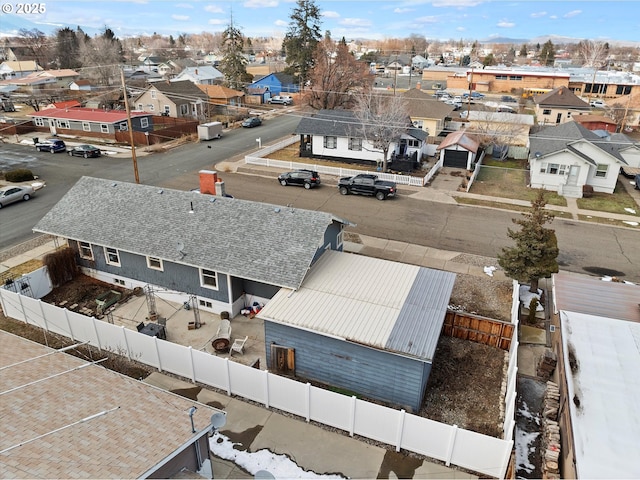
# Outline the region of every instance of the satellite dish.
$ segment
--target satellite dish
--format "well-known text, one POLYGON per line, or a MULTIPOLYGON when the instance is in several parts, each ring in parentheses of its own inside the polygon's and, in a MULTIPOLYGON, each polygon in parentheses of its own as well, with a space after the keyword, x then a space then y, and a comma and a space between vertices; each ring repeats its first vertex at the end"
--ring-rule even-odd
POLYGON ((255 473, 254 478, 254 479, 259 480, 275 480, 275 476, 270 472, 266 470, 260 470, 255 473))
POLYGON ((218 429, 222 427, 226 424, 226 414, 218 412, 212 415, 210 421, 212 426, 216 429, 218 429))
POLYGON ((176 245, 176 249, 181 253, 183 253, 184 247, 184 246, 183 242, 178 242, 176 245))
POLYGON ((541 152, 535 152, 534 154, 536 158, 540 158, 541 156, 541 152))

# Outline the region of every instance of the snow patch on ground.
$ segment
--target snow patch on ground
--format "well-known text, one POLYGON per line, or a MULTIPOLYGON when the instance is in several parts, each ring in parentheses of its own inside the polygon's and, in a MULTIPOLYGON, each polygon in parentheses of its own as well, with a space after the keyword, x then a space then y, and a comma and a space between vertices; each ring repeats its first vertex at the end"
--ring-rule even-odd
POLYGON ((516 469, 530 473, 535 469, 534 465, 529 460, 529 456, 534 453, 535 449, 533 443, 541 433, 537 432, 527 432, 517 429, 515 435, 516 469))
POLYGON ((218 457, 227 460, 231 461, 253 475, 260 471, 267 471, 272 474, 275 478, 302 478, 309 479, 313 478, 334 479, 343 479, 346 478, 338 475, 321 475, 311 471, 306 471, 301 468, 287 456, 274 453, 266 449, 253 452, 233 449, 235 445, 240 445, 242 444, 232 442, 225 436, 217 432, 209 440, 211 452, 218 457))
POLYGON ((542 293, 542 289, 538 289, 537 293, 533 293, 529 291, 530 287, 527 285, 520 285, 519 290, 519 298, 524 307, 528 308, 533 297, 538 298, 538 303, 536 311, 544 311, 544 305, 539 301, 542 293))

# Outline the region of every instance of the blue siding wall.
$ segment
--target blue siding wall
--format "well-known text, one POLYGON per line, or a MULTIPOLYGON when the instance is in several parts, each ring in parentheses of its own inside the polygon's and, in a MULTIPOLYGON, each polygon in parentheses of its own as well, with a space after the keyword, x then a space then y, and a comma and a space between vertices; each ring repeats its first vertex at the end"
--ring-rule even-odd
POLYGON ((367 347, 327 337, 310 332, 271 322, 265 320, 265 334, 267 365, 270 365, 270 345, 274 344, 295 349, 295 368, 296 376, 349 390, 365 397, 382 401, 405 408, 409 411, 418 411, 421 406, 429 373, 432 364, 367 347))
POLYGON ((279 95, 282 91, 282 85, 280 81, 273 75, 269 75, 253 83, 253 87, 257 86, 262 87, 267 87, 269 91, 272 96, 279 95))
MULTIPOLYGON (((218 273, 218 291, 201 287, 199 269, 192 267, 167 261, 163 262, 164 272, 148 268, 145 256, 119 251, 120 267, 109 265, 105 262, 104 249, 100 246, 92 245, 94 261, 79 258, 78 262, 81 266, 150 284, 161 286, 165 288, 216 300, 227 303, 229 302, 229 293, 226 275, 218 273)), ((77 244, 73 241, 69 241, 70 246, 77 251, 77 244)))

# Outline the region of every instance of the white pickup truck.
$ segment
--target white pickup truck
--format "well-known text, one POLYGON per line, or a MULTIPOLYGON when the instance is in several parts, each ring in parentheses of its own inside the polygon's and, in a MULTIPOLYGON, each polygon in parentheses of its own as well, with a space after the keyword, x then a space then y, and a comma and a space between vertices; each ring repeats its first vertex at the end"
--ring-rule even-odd
POLYGON ((268 104, 275 104, 290 105, 294 102, 293 101, 292 97, 286 96, 277 95, 269 98, 267 101, 268 104))

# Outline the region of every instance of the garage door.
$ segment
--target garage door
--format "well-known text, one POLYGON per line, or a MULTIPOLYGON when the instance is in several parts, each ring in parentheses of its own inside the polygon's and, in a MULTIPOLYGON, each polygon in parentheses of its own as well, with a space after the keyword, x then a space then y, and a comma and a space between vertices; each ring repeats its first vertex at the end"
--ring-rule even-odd
POLYGON ((444 167, 449 167, 460 168, 467 169, 467 164, 468 152, 464 151, 446 150, 444 160, 444 167))

